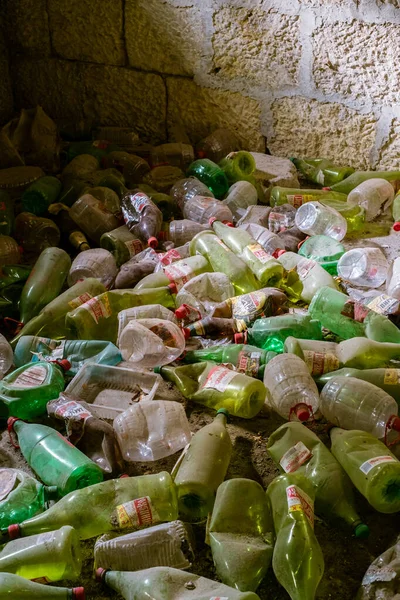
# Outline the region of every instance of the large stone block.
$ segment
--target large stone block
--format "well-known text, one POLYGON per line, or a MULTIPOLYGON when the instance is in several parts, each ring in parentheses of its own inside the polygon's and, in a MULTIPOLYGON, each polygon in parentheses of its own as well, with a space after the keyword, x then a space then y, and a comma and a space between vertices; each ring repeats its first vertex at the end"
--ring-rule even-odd
POLYGON ((393 119, 388 137, 380 149, 378 161, 375 169, 384 170, 400 170, 400 120, 396 119, 393 119))
POLYGON ((265 141, 260 131, 260 107, 257 101, 249 97, 236 92, 200 87, 190 80, 171 77, 167 79, 168 99, 168 124, 170 132, 175 123, 183 126, 191 139, 192 143, 196 143, 217 128, 224 127, 234 130, 242 142, 243 148, 255 151, 265 151, 265 141))
POLYGON ((281 14, 272 8, 266 12, 258 8, 249 9, 226 6, 216 12, 213 17, 215 30, 213 38, 214 58, 214 67, 219 70, 220 74, 230 79, 243 78, 249 82, 267 86, 274 89, 287 85, 295 85, 298 81, 298 74, 301 51, 301 44, 299 38, 299 17, 281 14))
POLYGON ((285 158, 269 155, 262 153, 252 152, 256 165, 255 177, 262 182, 263 186, 275 186, 290 187, 294 188, 299 187, 299 183, 297 175, 297 169, 291 161, 285 158))
POLYGON ((380 24, 374 23, 365 23, 354 20, 350 23, 342 22, 337 22, 331 25, 324 25, 315 31, 313 36, 314 56, 314 76, 317 87, 327 94, 339 93, 344 97, 358 100, 363 103, 366 98, 384 104, 390 104, 398 101, 398 90, 400 86, 400 63, 398 59, 400 52, 400 25, 389 23, 380 24))
POLYGON ((24 53, 30 56, 50 56, 50 40, 48 20, 48 16, 46 8, 46 0, 8 0, 6 3, 6 12, 7 32, 9 40, 9 46, 10 54, 17 54, 24 53))
POLYGON ((185 6, 174 6, 170 1, 162 0, 126 0, 125 17, 126 40, 129 62, 130 66, 171 74, 192 75, 201 56, 204 37, 200 11, 194 6, 196 0, 185 2, 185 6))
POLYGON ((268 139, 268 146, 273 154, 284 156, 309 157, 328 157, 341 164, 348 164, 354 167, 364 169, 369 167, 370 152, 374 143, 376 126, 376 118, 371 114, 361 114, 337 103, 323 103, 297 96, 281 98, 275 101, 272 106, 274 133, 272 139, 268 139))
POLYGON ((123 5, 122 0, 70 0, 63 2, 56 0, 49 0, 48 4, 49 18, 53 48, 58 55, 63 58, 118 65, 124 64, 125 56, 123 37, 123 5))

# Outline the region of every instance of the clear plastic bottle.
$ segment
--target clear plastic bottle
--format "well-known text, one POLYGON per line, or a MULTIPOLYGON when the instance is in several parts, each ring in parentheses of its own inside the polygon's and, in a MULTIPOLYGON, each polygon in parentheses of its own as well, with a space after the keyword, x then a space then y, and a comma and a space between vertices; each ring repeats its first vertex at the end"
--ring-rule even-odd
POLYGON ((155 461, 167 457, 184 448, 191 441, 191 434, 189 425, 183 405, 177 402, 168 400, 153 400, 149 401, 142 401, 133 405, 114 419, 113 425, 124 460, 128 462, 155 461))
POLYGON ((21 251, 19 246, 15 239, 6 235, 0 235, 0 271, 3 266, 10 264, 16 264, 21 262, 21 251))
POLYGON ((178 322, 173 311, 166 308, 159 304, 147 304, 142 306, 138 306, 122 310, 118 314, 118 321, 119 325, 118 334, 118 339, 124 329, 132 320, 154 318, 172 321, 173 323, 178 324, 178 322))
POLYGON ((333 238, 339 241, 345 237, 347 230, 347 221, 340 213, 333 209, 318 202, 308 202, 298 208, 295 217, 295 225, 302 231, 310 235, 325 235, 333 238))
POLYGON ((11 367, 13 363, 13 351, 10 345, 4 336, 0 332, 0 381, 11 367))
POLYGON ((153 167, 150 172, 148 172, 143 179, 144 184, 149 186, 159 193, 164 193, 167 195, 173 185, 184 177, 184 172, 178 167, 170 165, 161 165, 153 167))
POLYGON ((310 302, 316 293, 323 287, 328 287, 336 290, 336 285, 334 280, 331 275, 324 270, 316 261, 302 257, 292 252, 287 252, 279 256, 278 260, 286 270, 295 269, 298 275, 303 287, 300 293, 300 298, 306 302, 310 302))
POLYGON ((133 257, 122 265, 121 266, 116 278, 114 285, 116 289, 132 288, 146 276, 154 272, 156 266, 159 265, 159 256, 154 249, 149 247, 133 257))
POLYGON ((70 210, 70 216, 84 233, 99 246, 101 237, 105 233, 118 227, 119 223, 116 217, 105 209, 101 201, 89 194, 83 194, 72 206, 70 210))
POLYGON ((235 222, 242 218, 245 214, 248 207, 257 205, 258 195, 257 191, 253 184, 247 181, 242 180, 235 183, 229 188, 227 195, 223 201, 231 211, 235 222))
POLYGON ((373 178, 362 182, 349 192, 347 199, 347 203, 352 206, 359 205, 365 209, 366 217, 366 221, 372 221, 379 215, 386 212, 393 202, 394 198, 394 189, 392 184, 387 180, 379 178, 373 178))
POLYGON ((276 251, 281 249, 284 250, 285 246, 281 238, 272 232, 268 229, 262 226, 255 223, 246 223, 238 227, 244 230, 259 243, 262 247, 268 254, 273 255, 276 251))
POLYGON ((83 587, 79 587, 70 589, 45 585, 31 581, 10 573, 3 573, 0 577, 0 594, 4 599, 8 596, 13 598, 13 600, 85 600, 86 596, 83 587))
POLYGON ((157 235, 160 231, 163 219, 161 212, 151 199, 144 193, 139 190, 133 190, 127 192, 123 197, 121 201, 122 212, 125 223, 130 231, 144 241, 151 247, 156 248, 158 244, 157 235))
POLYGON ((178 167, 184 170, 194 161, 194 149, 190 144, 174 142, 170 143, 162 144, 152 148, 150 161, 153 167, 167 164, 178 167))
POLYGON ((101 247, 109 251, 114 257, 117 267, 118 267, 130 260, 129 259, 143 251, 144 247, 143 243, 129 231, 126 225, 122 225, 116 229, 102 235, 100 242, 101 247))
POLYGON ((271 405, 283 418, 290 420, 293 418, 303 422, 310 420, 318 416, 319 408, 319 395, 317 386, 313 380, 305 363, 298 357, 293 354, 287 353, 275 357, 266 365, 264 373, 264 384, 267 389, 267 393, 271 405))
POLYGON ((182 212, 185 205, 192 197, 198 195, 208 197, 214 197, 214 195, 210 189, 196 177, 189 177, 178 181, 171 187, 170 194, 175 201, 181 212, 182 212))
MULTIPOLYGON (((184 304, 188 305, 197 312, 197 318, 205 317, 209 313, 221 302, 234 296, 235 291, 228 277, 223 273, 213 273, 203 273, 189 280, 178 292, 176 299, 176 306, 180 307, 184 304)), ((179 318, 186 319, 186 311, 179 311, 179 307, 175 313, 179 318)))
POLYGON ((326 419, 337 426, 346 429, 352 429, 357 428, 368 432, 380 439, 385 438, 389 429, 400 431, 400 419, 397 415, 398 411, 398 406, 396 402, 390 395, 371 383, 351 377, 342 377, 338 376, 331 379, 322 390, 320 398, 320 410, 326 419))
POLYGON ((140 183, 145 175, 150 171, 150 166, 143 158, 123 151, 113 151, 108 153, 103 159, 104 166, 107 168, 114 168, 121 171, 128 186, 130 187, 137 183, 140 183))
MULTIPOLYGON (((189 219, 185 219, 183 220, 175 220, 170 223, 166 232, 160 232, 161 234, 165 234, 166 239, 171 240, 177 248, 192 240, 194 236, 203 231, 210 230, 208 223, 204 225, 189 219)), ((163 239, 164 235, 160 235, 160 239, 163 239)))
POLYGON ((102 248, 96 248, 80 252, 74 260, 69 271, 68 278, 68 284, 70 287, 79 281, 88 278, 95 278, 100 280, 106 288, 110 288, 116 278, 118 271, 117 265, 114 257, 109 251, 102 248))
POLYGON ((400 257, 396 257, 393 262, 390 269, 390 274, 387 280, 387 293, 392 297, 400 300, 400 257))
POLYGON ((355 248, 344 253, 340 259, 337 268, 339 277, 356 286, 375 288, 380 287, 386 280, 389 268, 389 264, 384 254, 379 248, 371 247, 364 247, 362 248, 355 248))
POLYGON ((336 240, 325 235, 314 235, 314 236, 307 238, 301 246, 300 246, 298 254, 306 258, 314 260, 320 264, 327 272, 334 276, 337 276, 337 267, 338 261, 345 252, 344 246, 336 240))
POLYGON ((271 209, 268 215, 268 220, 266 226, 271 231, 275 233, 279 233, 288 229, 295 225, 295 217, 297 210, 290 204, 282 204, 271 209))
POLYGON ((196 147, 197 156, 200 158, 208 158, 214 162, 218 163, 231 152, 240 150, 241 146, 240 142, 236 134, 231 130, 224 128, 219 128, 198 143, 196 147))
POLYGON ((188 167, 187 176, 195 176, 211 190, 216 198, 223 198, 228 191, 229 185, 227 178, 223 170, 215 163, 208 158, 196 160, 188 167))
POLYGON ((238 220, 237 225, 239 227, 246 223, 255 223, 264 227, 268 227, 268 216, 271 211, 271 207, 262 205, 250 205, 245 211, 242 217, 238 220))
POLYGON ((135 286, 135 290, 148 289, 156 287, 160 287, 174 283, 178 290, 192 278, 199 274, 210 271, 211 267, 207 259, 201 255, 197 255, 176 261, 171 264, 163 265, 162 269, 145 277, 135 286))
POLYGON ((41 217, 36 217, 33 213, 22 212, 15 218, 14 234, 15 238, 21 245, 26 252, 31 252, 36 255, 40 254, 43 250, 49 247, 58 246, 60 241, 60 231, 55 223, 49 219, 41 217))
POLYGON ((183 216, 187 219, 205 225, 209 224, 209 219, 213 217, 221 221, 226 221, 233 222, 233 216, 231 211, 227 205, 219 200, 213 198, 196 195, 186 202, 183 209, 183 216))

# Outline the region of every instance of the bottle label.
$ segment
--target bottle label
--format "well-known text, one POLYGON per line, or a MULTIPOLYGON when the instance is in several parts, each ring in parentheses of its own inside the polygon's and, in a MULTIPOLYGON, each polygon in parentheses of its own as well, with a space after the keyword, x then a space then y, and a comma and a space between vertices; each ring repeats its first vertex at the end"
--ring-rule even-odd
POLYGON ((135 239, 131 240, 125 241, 125 246, 127 247, 130 257, 132 257, 138 254, 143 250, 143 246, 139 239, 135 239))
POLYGON ((145 207, 151 204, 151 200, 150 199, 145 193, 141 192, 137 192, 137 193, 131 196, 130 197, 130 202, 137 212, 140 213, 145 209, 145 207))
POLYGON ((205 335, 205 328, 203 323, 201 319, 197 321, 192 323, 191 323, 189 328, 191 332, 194 332, 197 336, 201 336, 205 335))
POLYGON ((92 295, 87 292, 68 302, 68 305, 73 309, 77 308, 88 301, 92 298, 92 295))
POLYGON ((288 216, 284 213, 280 213, 271 211, 268 216, 268 229, 274 233, 278 233, 287 229, 289 225, 289 220, 288 216))
POLYGON ((250 244, 244 249, 248 249, 262 264, 265 264, 270 261, 273 257, 265 251, 263 247, 259 244, 257 243, 253 243, 255 244, 250 244))
POLYGON ((287 195, 287 202, 290 204, 295 208, 299 208, 302 204, 313 200, 314 196, 313 195, 301 194, 297 194, 295 195, 287 195))
POLYGON ((312 528, 314 528, 314 502, 302 489, 295 485, 291 485, 286 488, 286 492, 288 505, 288 509, 289 513, 295 512, 299 511, 304 513, 308 520, 312 528))
POLYGON ((153 507, 150 497, 147 496, 130 501, 116 507, 117 514, 118 526, 122 528, 146 526, 160 522, 159 517, 153 507))
POLYGON ((6 498, 10 492, 14 489, 16 481, 17 473, 16 473, 10 469, 0 469, 0 501, 6 498))
POLYGON ((237 361, 236 366, 237 371, 245 374, 251 377, 257 377, 260 365, 261 357, 261 352, 243 350, 239 352, 237 361))
POLYGON ((173 348, 177 348, 177 341, 172 332, 166 325, 161 322, 148 328, 149 330, 159 337, 163 342, 165 346, 168 346, 173 348))
POLYGON ((265 316, 271 312, 271 306, 272 302, 271 298, 264 293, 258 291, 231 298, 230 301, 232 305, 232 318, 244 321, 249 324, 258 318, 265 316))
POLYGON ((386 370, 385 368, 384 379, 384 384, 389 385, 397 385, 400 381, 400 369, 395 369, 387 368, 386 370))
POLYGON ((317 263, 314 261, 310 259, 304 258, 299 261, 296 266, 297 273, 300 279, 300 280, 304 280, 310 272, 316 265, 317 263))
POLYGON ((218 365, 210 370, 205 382, 202 387, 204 389, 214 389, 220 392, 224 392, 234 377, 238 375, 238 373, 221 365, 218 365))
POLYGON ((356 301, 351 299, 346 302, 343 307, 341 314, 357 322, 363 323, 367 315, 369 314, 370 310, 368 307, 356 301))
POLYGON ((174 262, 182 259, 181 255, 179 253, 176 249, 172 249, 167 252, 162 254, 159 254, 158 257, 161 263, 161 264, 166 266, 170 265, 174 262))
POLYGON ((85 420, 92 415, 82 405, 75 401, 71 400, 63 404, 56 409, 54 415, 64 419, 78 418, 78 420, 85 420))
POLYGON ((38 347, 39 352, 32 352, 32 362, 43 361, 51 362, 57 360, 64 358, 64 349, 66 340, 53 340, 50 338, 46 338, 38 337, 35 339, 39 342, 38 347), (44 345, 47 353, 43 355, 44 345))
POLYGON ((390 463, 395 463, 399 462, 398 460, 391 456, 386 455, 388 456, 382 456, 369 459, 371 460, 366 461, 360 466, 360 470, 366 475, 375 467, 381 464, 390 463))
POLYGON ((400 301, 392 297, 388 296, 384 294, 381 294, 367 303, 368 308, 380 314, 387 315, 391 314, 399 309, 400 301))
POLYGON ((102 298, 98 297, 94 297, 90 299, 82 305, 82 308, 88 311, 97 324, 100 318, 104 318, 106 319, 110 317, 112 313, 112 311, 107 293, 106 295, 102 295, 102 298))
POLYGON ((178 290, 182 288, 185 283, 186 283, 196 275, 190 265, 184 263, 179 265, 174 264, 167 266, 164 270, 165 274, 171 282, 176 284, 178 290))
POLYGON ((303 353, 305 362, 312 376, 321 375, 339 369, 340 365, 340 361, 336 355, 332 353, 315 352, 310 350, 304 350, 303 353))
POLYGON ((47 371, 46 367, 40 365, 36 365, 27 369, 23 372, 12 382, 12 386, 18 388, 33 388, 41 385, 45 380, 47 376, 47 371))
POLYGON ((307 448, 303 442, 299 441, 284 454, 280 460, 280 464, 283 469, 286 473, 291 473, 297 471, 300 466, 308 461, 312 456, 312 452, 307 448))

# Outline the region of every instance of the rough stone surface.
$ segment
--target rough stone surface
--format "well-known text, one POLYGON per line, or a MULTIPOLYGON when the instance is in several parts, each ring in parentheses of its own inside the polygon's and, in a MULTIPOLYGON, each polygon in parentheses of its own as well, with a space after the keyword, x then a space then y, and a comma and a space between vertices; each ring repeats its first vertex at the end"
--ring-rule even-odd
POLYGON ((398 90, 400 86, 400 64, 398 60, 400 53, 400 25, 388 23, 382 24, 376 24, 364 23, 354 20, 350 23, 337 22, 332 25, 319 27, 313 35, 314 49, 314 76, 317 87, 326 94, 338 93, 343 96, 362 101, 371 99, 387 105, 398 101, 398 90))
POLYGON ((380 150, 378 162, 376 166, 377 169, 386 170, 400 170, 400 120, 394 119, 391 124, 390 132, 387 140, 385 141, 380 150))
POLYGON ((46 8, 46 0, 2 0, 6 2, 6 10, 7 32, 9 40, 9 49, 10 53, 15 54, 25 52, 32 56, 50 56, 50 40, 48 22, 48 16, 46 8))
POLYGON ((168 122, 169 130, 175 124, 182 124, 191 139, 192 143, 196 143, 201 139, 205 137, 212 131, 220 127, 226 127, 235 131, 243 143, 243 147, 255 151, 265 151, 264 137, 260 134, 260 107, 257 101, 239 93, 200 87, 190 80, 175 78, 167 78, 168 100, 168 122))
POLYGON ((0 79, 1 83, 0 88, 0 124, 7 121, 13 110, 13 99, 9 68, 9 64, 4 39, 0 28, 0 79))
POLYGON ((213 38, 214 60, 214 68, 219 70, 219 74, 231 79, 239 77, 258 84, 276 88, 297 83, 301 46, 299 39, 298 17, 279 14, 276 10, 271 9, 266 12, 256 8, 250 10, 228 6, 223 8, 215 13, 213 18, 215 30, 213 38))
POLYGON ((253 152, 252 154, 256 163, 255 177, 261 181, 265 185, 289 187, 299 187, 299 183, 296 168, 292 162, 285 158, 258 153, 253 152))
POLYGON ((200 11, 193 6, 194 2, 185 2, 186 6, 175 6, 165 0, 127 0, 125 22, 127 51, 130 66, 167 73, 181 75, 192 75, 202 54, 204 35, 200 11))
POLYGON ((123 44, 123 19, 122 0, 68 0, 68 2, 61 2, 57 0, 49 0, 48 5, 50 27, 54 51, 62 58, 108 64, 124 64, 125 56, 123 44))
POLYGON ((329 157, 342 164, 349 164, 360 169, 369 167, 369 154, 375 138, 376 118, 371 114, 360 114, 337 103, 323 103, 301 97, 293 97, 276 100, 273 104, 272 109, 275 132, 272 139, 268 140, 268 147, 273 154, 284 156, 312 157, 317 156, 329 157))

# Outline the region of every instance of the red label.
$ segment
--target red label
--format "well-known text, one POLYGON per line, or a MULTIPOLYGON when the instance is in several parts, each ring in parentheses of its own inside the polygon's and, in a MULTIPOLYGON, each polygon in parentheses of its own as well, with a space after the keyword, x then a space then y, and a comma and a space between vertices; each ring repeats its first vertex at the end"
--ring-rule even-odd
POLYGON ((153 517, 150 503, 147 497, 143 497, 133 501, 137 515, 138 523, 140 525, 151 525, 153 522, 153 517))

